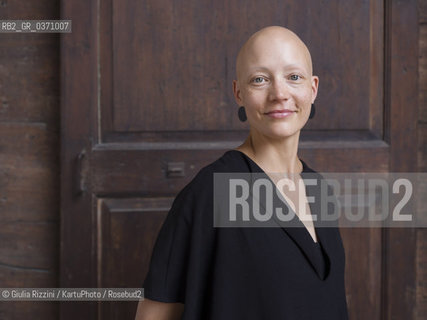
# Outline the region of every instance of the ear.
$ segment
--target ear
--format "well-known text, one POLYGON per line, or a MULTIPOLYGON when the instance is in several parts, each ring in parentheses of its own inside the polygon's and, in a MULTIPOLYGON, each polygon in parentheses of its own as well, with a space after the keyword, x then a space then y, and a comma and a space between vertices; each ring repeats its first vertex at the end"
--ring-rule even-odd
POLYGON ((233 80, 233 91, 236 103, 240 106, 244 103, 242 103, 241 93, 238 81, 237 80, 233 80))
POLYGON ((317 76, 312 76, 311 80, 312 96, 312 102, 313 104, 317 96, 319 83, 319 77, 317 76))

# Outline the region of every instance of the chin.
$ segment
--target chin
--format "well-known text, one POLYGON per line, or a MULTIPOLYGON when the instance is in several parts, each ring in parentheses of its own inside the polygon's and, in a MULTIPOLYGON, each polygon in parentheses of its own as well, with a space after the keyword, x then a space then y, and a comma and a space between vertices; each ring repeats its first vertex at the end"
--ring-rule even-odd
POLYGON ((303 125, 302 123, 286 123, 278 124, 274 125, 270 127, 268 131, 270 136, 272 136, 278 138, 286 138, 292 136, 296 134, 302 129, 303 125))
POLYGON ((284 139, 292 137, 297 135, 300 131, 300 129, 296 129, 292 130, 273 130, 265 134, 269 137, 272 139, 284 139))
POLYGON ((297 123, 277 123, 273 125, 270 123, 262 125, 254 125, 256 126, 251 125, 252 130, 265 137, 272 140, 283 139, 289 138, 294 136, 298 136, 298 135, 304 124, 305 123, 297 123))

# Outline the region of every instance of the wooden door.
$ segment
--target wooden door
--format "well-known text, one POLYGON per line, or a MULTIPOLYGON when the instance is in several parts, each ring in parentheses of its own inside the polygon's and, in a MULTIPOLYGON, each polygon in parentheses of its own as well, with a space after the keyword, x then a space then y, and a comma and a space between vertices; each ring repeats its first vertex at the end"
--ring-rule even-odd
MULTIPOLYGON (((62 18, 72 19, 73 31, 61 39, 62 82, 61 127, 61 287, 140 287, 145 277, 154 240, 176 194, 202 167, 241 143, 247 135, 247 124, 239 123, 231 88, 234 71, 234 60, 238 49, 251 33, 266 25, 283 25, 295 30, 308 45, 313 55, 314 71, 321 78, 316 117, 308 123, 302 136, 300 156, 317 171, 409 171, 416 168, 416 152, 417 68, 417 34, 416 1, 371 1, 246 0, 235 1, 109 0, 68 1, 62 0, 62 18)), ((415 238, 412 230, 344 229, 342 233, 347 255, 346 284, 351 319, 403 319, 411 316, 414 294, 415 238)), ((61 319, 133 319, 137 302, 63 302, 61 306, 61 319)))

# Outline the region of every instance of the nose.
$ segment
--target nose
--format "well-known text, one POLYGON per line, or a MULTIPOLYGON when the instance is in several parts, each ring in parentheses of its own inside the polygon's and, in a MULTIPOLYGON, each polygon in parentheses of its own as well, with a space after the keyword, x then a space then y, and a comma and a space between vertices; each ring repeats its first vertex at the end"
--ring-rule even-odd
POLYGON ((285 100, 289 99, 289 89, 286 83, 283 79, 275 79, 272 83, 270 87, 270 91, 269 94, 270 100, 274 101, 276 100, 278 101, 285 100))

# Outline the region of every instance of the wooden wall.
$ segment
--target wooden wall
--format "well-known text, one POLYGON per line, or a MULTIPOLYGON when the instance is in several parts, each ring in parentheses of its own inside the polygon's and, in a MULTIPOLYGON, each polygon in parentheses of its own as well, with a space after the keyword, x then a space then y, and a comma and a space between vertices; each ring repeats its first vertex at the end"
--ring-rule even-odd
MULTIPOLYGON (((419 87, 419 110, 418 133, 419 152, 418 153, 418 166, 420 172, 427 172, 427 0, 419 0, 419 87)), ((417 304, 417 320, 427 319, 427 228, 417 230, 417 286, 416 290, 417 304)))
MULTIPOLYGON (((0 34, 0 287, 54 287, 58 286, 59 230, 59 171, 59 36, 52 34, 0 34)), ((420 113, 418 125, 419 139, 418 163, 420 171, 427 172, 427 0, 419 0, 419 77, 419 107, 420 113)), ((19 1, 1 0, 0 5, 0 19, 59 19, 59 0, 19 1)), ((58 307, 56 303, 4 302, 0 304, 0 319, 57 319, 58 307)), ((427 229, 419 229, 418 233, 417 250, 417 319, 427 319, 427 229)))
MULTIPOLYGON (((59 34, 9 34, 1 33, 0 38, 0 287, 58 287, 59 229, 59 105, 59 34)), ((20 1, 2 0, 0 4, 0 19, 59 19, 59 0, 20 1)), ((0 319, 58 319, 58 303, 42 302, 0 302, 0 319)))

